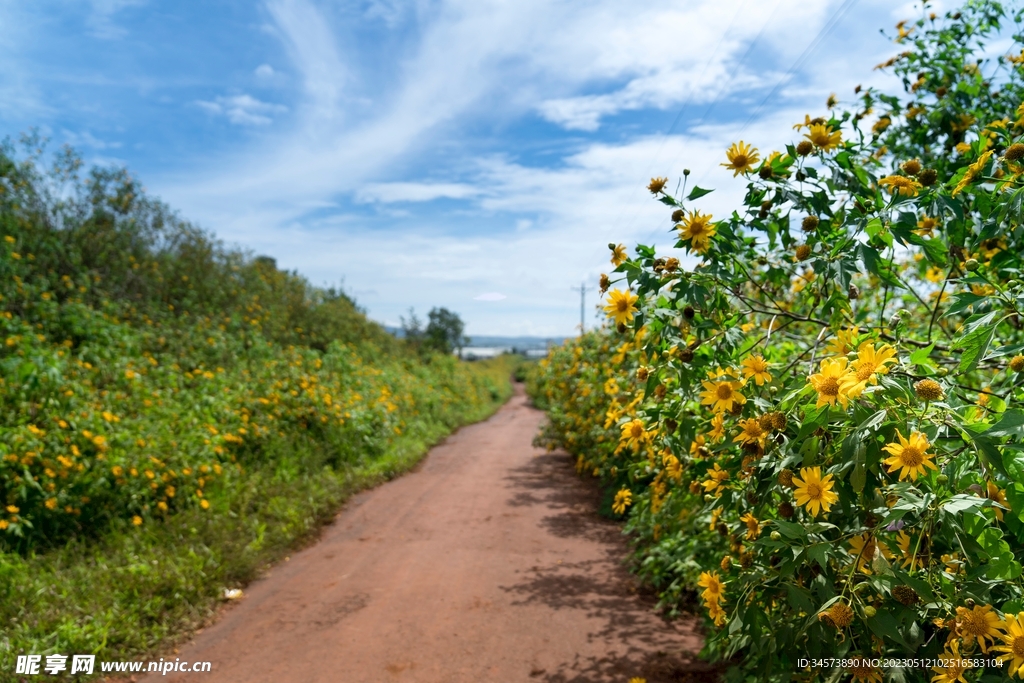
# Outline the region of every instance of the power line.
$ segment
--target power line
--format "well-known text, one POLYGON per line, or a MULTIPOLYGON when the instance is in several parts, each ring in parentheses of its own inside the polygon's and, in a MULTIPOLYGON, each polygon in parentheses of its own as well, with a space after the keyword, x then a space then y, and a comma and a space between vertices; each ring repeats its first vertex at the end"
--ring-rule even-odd
MULTIPOLYGON (((660 144, 648 166, 648 174, 658 159, 668 138, 681 119, 684 113, 693 101, 697 88, 692 88, 678 111, 670 126, 661 136, 660 144)), ((710 67, 714 62, 719 50, 741 14, 741 10, 745 7, 746 2, 741 2, 729 23, 704 66, 698 79, 698 83, 702 82, 710 67)), ((625 209, 623 205, 613 225, 617 225, 625 209)), ((627 232, 631 227, 636 218, 636 213, 627 226, 627 232)), ((633 197, 639 190, 638 186, 633 192, 633 197)), ((780 5, 782 0, 778 0, 780 5)))
MULTIPOLYGON (((739 138, 756 118, 768 103, 781 89, 803 64, 825 38, 836 26, 848 10, 852 7, 856 0, 846 0, 835 10, 830 18, 822 27, 813 39, 785 73, 780 78, 772 89, 750 115, 742 127, 734 137, 739 138)), ((700 176, 699 181, 703 181, 714 166, 713 161, 700 176)))

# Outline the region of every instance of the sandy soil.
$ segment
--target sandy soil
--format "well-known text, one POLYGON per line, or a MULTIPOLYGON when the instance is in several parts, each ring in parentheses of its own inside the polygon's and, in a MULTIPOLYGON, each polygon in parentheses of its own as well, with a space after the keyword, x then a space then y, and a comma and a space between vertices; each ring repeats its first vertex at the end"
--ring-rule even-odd
POLYGON ((628 548, 617 525, 596 515, 598 493, 593 483, 577 478, 566 454, 544 452, 530 445, 544 414, 528 406, 521 386, 512 399, 489 420, 461 430, 433 449, 417 471, 352 498, 317 544, 298 553, 246 589, 244 599, 226 606, 215 622, 172 658, 212 662, 212 673, 151 675, 140 681, 224 683, 297 682, 469 683, 533 681, 549 683, 625 683, 632 677, 645 677, 649 683, 715 680, 708 667, 692 659, 702 642, 693 619, 667 623, 652 612, 653 599, 637 591, 635 581, 622 566, 628 548))

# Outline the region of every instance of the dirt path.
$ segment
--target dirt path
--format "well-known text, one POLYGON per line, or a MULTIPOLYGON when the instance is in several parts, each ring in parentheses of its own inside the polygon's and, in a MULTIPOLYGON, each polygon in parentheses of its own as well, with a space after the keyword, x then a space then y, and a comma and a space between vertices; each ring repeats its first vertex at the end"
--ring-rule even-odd
POLYGON ((212 673, 145 677, 141 681, 200 681, 204 683, 374 682, 397 683, 625 682, 640 675, 651 683, 712 680, 705 667, 687 656, 701 647, 692 621, 670 624, 651 613, 651 600, 637 594, 633 579, 620 565, 628 550, 617 525, 596 516, 596 488, 577 478, 566 455, 534 449, 530 443, 544 415, 528 406, 520 386, 514 398, 488 421, 464 428, 433 450, 417 471, 352 499, 316 545, 296 554, 247 589, 245 598, 224 610, 217 622, 174 656, 186 661, 211 661, 212 673))

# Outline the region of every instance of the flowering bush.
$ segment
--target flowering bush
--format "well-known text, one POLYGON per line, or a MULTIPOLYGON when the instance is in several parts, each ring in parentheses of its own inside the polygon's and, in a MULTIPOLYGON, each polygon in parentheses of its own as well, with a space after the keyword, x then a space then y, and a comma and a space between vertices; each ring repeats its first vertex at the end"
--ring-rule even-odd
POLYGON ((742 207, 718 220, 697 207, 709 190, 693 187, 683 198, 666 194, 667 178, 653 178, 648 190, 669 209, 682 254, 664 258, 642 244, 630 259, 622 245, 610 245, 617 279, 602 277, 612 329, 587 335, 550 355, 531 377, 530 391, 552 416, 542 439, 569 449, 581 469, 604 479, 615 514, 624 514, 637 544, 638 571, 661 589, 663 605, 674 607, 687 591, 696 591, 709 621, 707 655, 735 663, 731 676, 748 680, 930 680, 942 683, 1024 675, 1024 451, 1024 390, 1024 303, 1022 201, 1024 197, 1024 50, 991 61, 976 58, 1007 20, 1021 24, 996 2, 977 1, 941 19, 933 14, 897 27, 905 51, 886 63, 906 84, 903 96, 861 91, 854 111, 833 110, 796 124, 796 141, 768 155, 741 141, 725 151, 725 165, 748 182, 742 207), (818 658, 847 660, 841 668, 813 661, 818 658))
POLYGON ((96 170, 86 183, 76 182, 77 159, 65 152, 53 174, 41 174, 33 157, 19 161, 9 145, 0 152, 0 434, 0 551, 58 545, 73 535, 97 535, 114 519, 140 526, 188 506, 226 515, 232 502, 216 496, 224 477, 242 477, 247 467, 286 466, 275 460, 292 440, 315 440, 330 457, 313 465, 343 469, 375 461, 409 430, 418 439, 442 425, 453 428, 507 394, 502 363, 471 366, 441 355, 421 359, 364 317, 344 294, 310 288, 300 277, 277 270, 272 260, 228 251, 147 196, 127 174, 96 170))

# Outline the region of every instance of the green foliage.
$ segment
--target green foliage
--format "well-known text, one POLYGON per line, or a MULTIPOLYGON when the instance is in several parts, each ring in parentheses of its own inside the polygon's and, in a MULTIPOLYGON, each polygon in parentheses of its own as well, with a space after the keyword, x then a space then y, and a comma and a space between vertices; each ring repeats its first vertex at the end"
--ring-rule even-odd
POLYGON ((1024 662, 1012 648, 1024 617, 1024 463, 1020 451, 1024 366, 1024 234, 1019 207, 1024 175, 1024 77, 1020 12, 1009 17, 998 2, 977 0, 942 18, 930 16, 898 28, 905 51, 889 62, 907 87, 900 97, 867 90, 855 111, 833 111, 799 125, 804 138, 765 158, 736 144, 727 153, 727 164, 748 179, 743 204, 719 221, 692 208, 704 190, 677 200, 656 179, 650 187, 674 212, 679 248, 700 259, 692 269, 638 244, 635 257, 615 262, 620 284, 608 308, 618 327, 569 342, 536 367, 529 384, 532 397, 552 416, 541 441, 564 447, 613 492, 636 544, 636 569, 661 590, 662 604, 672 609, 688 595, 699 595, 708 616, 707 656, 733 662, 732 680, 855 680, 952 681, 960 675, 951 668, 826 667, 800 658, 1008 657, 1002 667, 974 660, 966 680, 998 680, 1024 662), (987 43, 1016 28, 1011 56, 978 61, 987 43))
POLYGON ((77 180, 81 163, 67 150, 48 173, 39 170, 39 140, 29 137, 29 154, 20 158, 10 143, 0 150, 0 505, 0 662, 18 652, 95 652, 111 660, 149 651, 206 618, 222 588, 250 580, 259 569, 314 532, 351 490, 382 481, 410 467, 434 441, 466 422, 482 418, 508 397, 512 359, 467 364, 445 354, 412 352, 364 315, 343 292, 313 288, 298 275, 279 270, 272 259, 229 250, 154 200, 124 171, 93 170, 86 181, 77 180))

